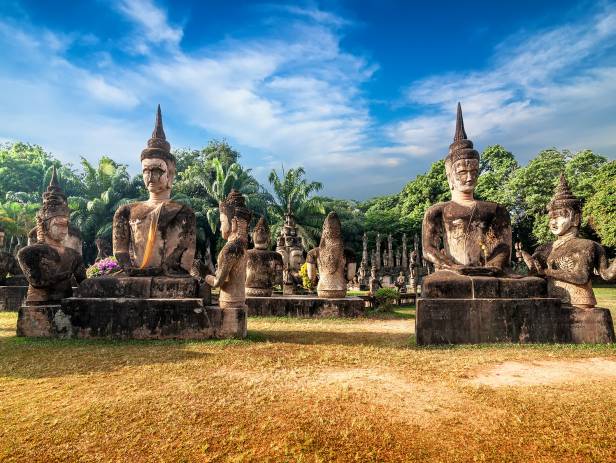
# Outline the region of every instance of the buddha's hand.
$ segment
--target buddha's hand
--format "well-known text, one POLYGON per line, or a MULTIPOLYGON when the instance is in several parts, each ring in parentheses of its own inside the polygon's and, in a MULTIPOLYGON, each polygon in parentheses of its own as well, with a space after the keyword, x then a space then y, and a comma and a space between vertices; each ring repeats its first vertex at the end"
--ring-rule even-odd
POLYGON ((205 281, 209 286, 214 287, 215 287, 216 279, 217 278, 213 275, 206 275, 205 277, 205 281))

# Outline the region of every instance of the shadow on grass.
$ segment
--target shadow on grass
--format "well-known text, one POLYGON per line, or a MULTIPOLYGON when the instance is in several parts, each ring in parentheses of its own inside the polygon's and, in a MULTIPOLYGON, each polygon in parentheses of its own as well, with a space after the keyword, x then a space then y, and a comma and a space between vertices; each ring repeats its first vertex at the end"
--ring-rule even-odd
POLYGON ((227 339, 221 340, 212 339, 204 340, 118 340, 54 339, 15 337, 0 338, 0 377, 11 378, 38 378, 57 377, 76 374, 87 374, 112 371, 127 367, 166 363, 178 363, 205 358, 213 354, 188 350, 187 346, 198 344, 214 345, 220 347, 248 344, 252 341, 262 341, 259 336, 252 335, 246 340, 227 339))
POLYGON ((367 332, 312 331, 302 330, 273 330, 271 331, 250 331, 248 335, 254 337, 254 340, 276 343, 285 343, 305 345, 323 345, 362 346, 383 347, 405 349, 415 346, 415 340, 414 335, 405 333, 367 332))

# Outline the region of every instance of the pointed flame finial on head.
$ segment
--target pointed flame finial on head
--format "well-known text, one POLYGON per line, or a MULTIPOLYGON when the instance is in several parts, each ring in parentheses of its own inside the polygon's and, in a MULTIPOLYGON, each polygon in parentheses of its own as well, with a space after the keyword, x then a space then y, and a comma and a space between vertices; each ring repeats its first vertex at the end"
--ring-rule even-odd
POLYGON ((456 128, 455 130, 454 141, 465 140, 467 139, 467 135, 465 131, 463 117, 462 110, 460 102, 458 102, 457 107, 456 128))
POLYGON ((155 139, 159 139, 166 140, 166 136, 163 127, 162 116, 160 104, 158 104, 154 130, 153 129, 152 138, 155 139))

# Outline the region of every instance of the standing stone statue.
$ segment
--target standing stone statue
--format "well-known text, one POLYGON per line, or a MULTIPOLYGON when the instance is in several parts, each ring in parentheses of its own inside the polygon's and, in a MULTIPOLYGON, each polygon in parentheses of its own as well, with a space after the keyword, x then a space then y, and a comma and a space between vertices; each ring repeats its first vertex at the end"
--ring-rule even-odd
POLYGON ((0 252, 0 286, 5 285, 8 277, 21 276, 23 273, 14 255, 9 252, 4 250, 5 233, 4 229, 0 224, 0 249, 2 249, 0 252))
POLYGON ((376 262, 376 268, 378 272, 381 268, 381 261, 382 263, 381 256, 381 237, 380 233, 377 233, 376 242, 376 255, 377 259, 376 262))
POLYGON ((407 292, 406 283, 406 276, 405 278, 404 272, 401 271, 395 282, 395 286, 398 290, 400 294, 404 294, 407 292))
POLYGON ((326 218, 324 223, 319 247, 310 251, 307 258, 308 268, 308 275, 312 282, 316 282, 318 272, 317 295, 322 298, 342 298, 346 297, 347 282, 352 281, 356 271, 356 265, 353 253, 344 249, 340 219, 335 212, 330 212, 326 218))
POLYGON ((393 239, 391 234, 389 234, 388 237, 387 259, 387 265, 386 263, 387 268, 391 268, 395 266, 393 248, 393 239))
POLYGON ((302 279, 299 272, 304 262, 303 245, 302 240, 298 233, 297 227, 294 216, 289 206, 284 217, 284 225, 277 240, 276 251, 283 257, 283 294, 288 295, 297 293, 302 290, 302 279))
MULTIPOLYGON (((56 171, 54 166, 50 183, 46 191, 43 195, 43 204, 36 217, 37 243, 21 248, 17 255, 17 259, 29 284, 26 305, 38 305, 57 304, 61 299, 73 296, 71 281, 74 276, 78 283, 85 279, 85 268, 80 254, 72 248, 64 246, 63 242, 68 233, 69 221, 69 210, 66 198, 58 182, 56 171)), ((18 335, 20 331, 18 326, 18 335)))
POLYGON ((369 284, 369 295, 373 297, 374 297, 378 289, 381 288, 381 283, 377 275, 378 271, 376 267, 377 266, 372 265, 371 272, 369 284))
POLYGON ((268 297, 272 295, 274 284, 280 284, 282 280, 283 260, 281 255, 277 252, 268 250, 270 239, 270 231, 267 223, 262 216, 253 230, 252 236, 254 248, 247 251, 246 286, 246 296, 263 296, 268 297))
POLYGON ((220 287, 219 303, 220 309, 231 308, 244 308, 246 295, 245 291, 246 275, 246 253, 248 242, 248 225, 251 219, 251 212, 246 208, 244 196, 236 190, 232 190, 224 201, 219 204, 221 228, 221 235, 227 242, 218 255, 216 275, 206 275, 206 282, 213 288, 220 287))
POLYGON ((407 237, 406 233, 403 234, 402 243, 402 255, 400 265, 405 270, 408 266, 408 258, 407 241, 407 237))
POLYGON ((616 279, 616 259, 610 266, 602 246, 596 242, 578 237, 582 214, 582 202, 572 194, 564 175, 562 175, 553 197, 548 206, 550 231, 557 237, 555 241, 537 248, 532 256, 522 250, 520 244, 515 245, 517 250, 533 274, 545 276, 548 282, 548 292, 551 297, 558 297, 565 303, 580 309, 592 309, 597 305, 592 286, 592 277, 595 272, 608 282, 616 279))
POLYGON ((425 213, 422 230, 423 256, 439 270, 449 270, 464 274, 478 274, 491 275, 502 274, 503 270, 509 266, 511 254, 511 234, 510 216, 505 207, 494 202, 475 200, 473 196, 479 173, 479 153, 473 148, 473 144, 467 137, 464 127, 461 107, 458 103, 455 137, 445 161, 446 174, 452 194, 452 200, 431 206, 425 213))
POLYGON ((176 162, 166 138, 163 127, 160 105, 157 110, 155 126, 152 135, 141 155, 141 163, 144 182, 149 192, 149 201, 127 204, 117 209, 113 221, 113 252, 119 264, 128 275, 141 276, 151 276, 163 274, 173 276, 188 276, 194 261, 196 245, 196 216, 189 207, 170 199, 171 191, 176 172, 176 162))
POLYGON ((397 250, 396 248, 395 259, 395 267, 400 267, 401 265, 401 255, 399 247, 397 250))

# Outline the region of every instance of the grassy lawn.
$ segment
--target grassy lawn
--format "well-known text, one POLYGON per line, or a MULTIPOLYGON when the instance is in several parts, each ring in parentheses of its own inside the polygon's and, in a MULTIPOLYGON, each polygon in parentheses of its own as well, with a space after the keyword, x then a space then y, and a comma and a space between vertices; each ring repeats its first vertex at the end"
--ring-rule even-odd
MULTIPOLYGON (((616 453, 616 346, 501 345, 419 348, 414 345, 414 308, 405 306, 394 313, 361 319, 324 319, 250 318, 247 341, 157 342, 58 341, 15 338, 15 313, 0 313, 0 461, 54 462, 59 461, 306 461, 549 461, 614 461, 616 453)), ((616 289, 598 288, 600 304, 616 309, 616 289)))

